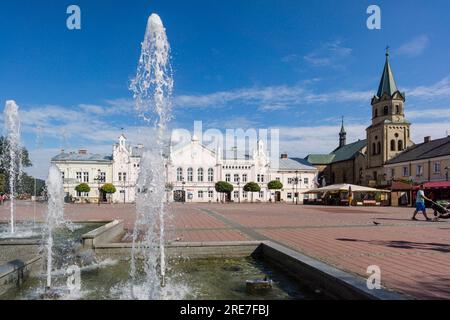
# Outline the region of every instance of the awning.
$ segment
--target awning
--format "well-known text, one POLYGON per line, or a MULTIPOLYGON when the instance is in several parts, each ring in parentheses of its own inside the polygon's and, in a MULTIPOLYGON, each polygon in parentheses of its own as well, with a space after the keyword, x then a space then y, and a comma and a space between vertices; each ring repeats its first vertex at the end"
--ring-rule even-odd
POLYGON ((353 192, 359 192, 363 193, 364 192, 368 193, 373 192, 378 192, 389 193, 392 191, 386 190, 380 190, 378 189, 361 186, 349 184, 335 184, 337 185, 332 185, 321 188, 310 190, 302 193, 310 194, 314 194, 328 192, 348 192, 350 187, 352 191, 353 192))
MULTIPOLYGON (((445 189, 450 188, 450 181, 437 181, 433 182, 429 182, 423 183, 424 187, 424 189, 445 189)), ((414 187, 415 190, 419 188, 420 187, 414 187)))
POLYGON ((391 187, 391 191, 399 191, 410 190, 414 189, 414 185, 399 181, 394 181, 396 182, 393 182, 391 187))

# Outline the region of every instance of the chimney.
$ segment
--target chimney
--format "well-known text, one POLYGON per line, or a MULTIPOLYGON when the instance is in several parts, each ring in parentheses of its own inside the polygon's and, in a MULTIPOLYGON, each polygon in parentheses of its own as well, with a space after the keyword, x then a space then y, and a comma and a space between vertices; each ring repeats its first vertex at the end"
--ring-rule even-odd
POLYGON ((288 159, 288 154, 287 153, 283 153, 282 155, 281 153, 281 159, 288 159))
POLYGON ((82 149, 78 151, 78 154, 81 155, 86 155, 87 154, 87 150, 82 149))
POLYGON ((428 143, 432 141, 432 140, 431 136, 427 136, 425 137, 424 138, 424 143, 428 143))

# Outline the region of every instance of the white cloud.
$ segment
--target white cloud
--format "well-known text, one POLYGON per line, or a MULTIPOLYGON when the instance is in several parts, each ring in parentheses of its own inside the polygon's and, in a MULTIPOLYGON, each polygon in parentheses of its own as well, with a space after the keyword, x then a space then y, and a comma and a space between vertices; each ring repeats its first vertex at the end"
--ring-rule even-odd
POLYGON ((336 39, 336 41, 324 43, 321 47, 304 56, 304 60, 309 64, 315 67, 339 67, 342 62, 351 56, 352 52, 352 48, 348 48, 343 45, 342 41, 336 39))
POLYGON ((422 35, 402 45, 396 52, 397 55, 400 55, 412 57, 420 56, 426 49, 429 46, 430 42, 429 37, 426 35, 422 35))
POLYGON ((450 108, 422 108, 420 109, 416 109, 407 111, 407 118, 411 120, 421 120, 438 119, 442 120, 446 119, 450 121, 450 108))
POLYGON ((407 96, 424 99, 437 98, 444 98, 450 96, 450 77, 448 76, 438 82, 429 86, 420 86, 410 89, 406 91, 407 96))

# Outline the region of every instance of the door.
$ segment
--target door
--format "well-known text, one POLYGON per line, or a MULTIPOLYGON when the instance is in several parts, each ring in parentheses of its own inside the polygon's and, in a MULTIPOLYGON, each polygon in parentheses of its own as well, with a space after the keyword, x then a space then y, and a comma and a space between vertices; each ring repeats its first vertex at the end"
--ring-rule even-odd
POLYGON ((186 192, 182 190, 177 190, 175 191, 174 192, 174 201, 177 202, 186 202, 186 192))
POLYGON ((281 202, 281 193, 282 192, 278 191, 276 192, 275 193, 275 201, 277 202, 281 202))

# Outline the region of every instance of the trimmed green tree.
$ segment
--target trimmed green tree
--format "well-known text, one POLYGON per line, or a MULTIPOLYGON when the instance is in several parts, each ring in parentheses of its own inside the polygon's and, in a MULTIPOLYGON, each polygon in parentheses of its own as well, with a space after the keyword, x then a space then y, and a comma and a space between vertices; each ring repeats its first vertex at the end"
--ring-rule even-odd
MULTIPOLYGON (((280 181, 276 180, 275 180, 268 182, 268 189, 271 190, 279 190, 283 189, 283 185, 280 181)), ((272 192, 270 192, 270 199, 272 199, 272 192)))
POLYGON ((234 188, 230 183, 224 181, 220 181, 215 184, 215 189, 218 193, 222 194, 222 201, 224 201, 224 195, 232 192, 234 188))
POLYGON ((116 193, 116 188, 113 184, 109 183, 107 183, 102 186, 101 191, 108 195, 108 200, 110 204, 111 202, 111 198, 112 194, 116 193))
POLYGON ((250 192, 252 195, 252 204, 253 202, 253 193, 262 191, 261 190, 261 188, 257 183, 253 182, 250 182, 246 184, 243 189, 246 192, 250 192))
POLYGON ((81 193, 81 198, 83 201, 83 194, 85 193, 89 193, 91 189, 88 184, 84 183, 81 183, 75 187, 75 189, 80 195, 81 193))

